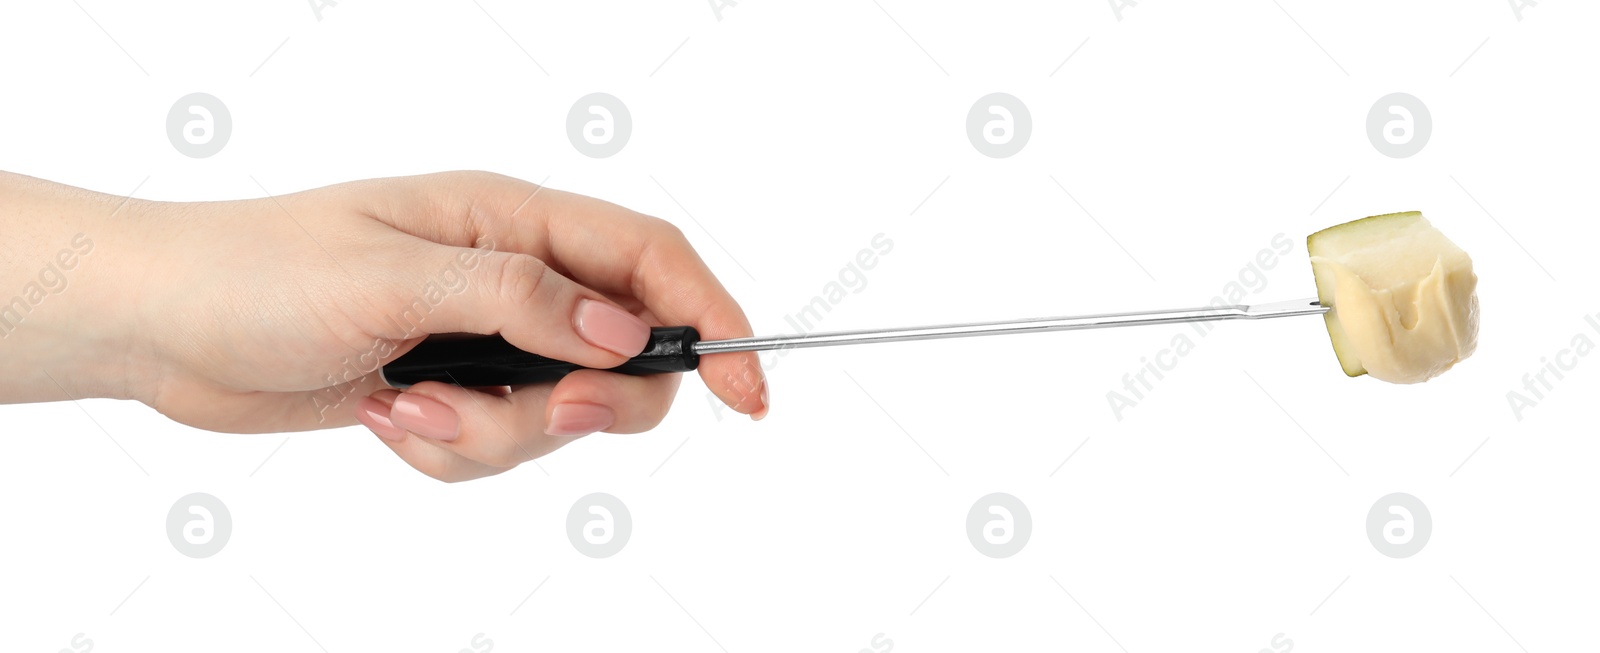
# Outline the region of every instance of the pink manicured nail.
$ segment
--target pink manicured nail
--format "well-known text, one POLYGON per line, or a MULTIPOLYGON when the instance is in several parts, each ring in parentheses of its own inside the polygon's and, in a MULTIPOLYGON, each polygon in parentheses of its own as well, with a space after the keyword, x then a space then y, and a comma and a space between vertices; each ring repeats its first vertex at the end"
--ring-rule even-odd
POLYGON ((750 414, 751 418, 756 421, 762 420, 768 414, 770 407, 770 403, 767 379, 763 378, 760 395, 761 407, 750 414))
POLYGON ((579 335, 589 343, 624 356, 633 356, 642 352, 650 335, 650 327, 639 318, 617 307, 595 300, 584 299, 579 302, 573 318, 574 326, 579 335))
POLYGON ((356 416, 358 420, 382 439, 392 442, 402 442, 406 436, 405 430, 395 426, 389 418, 390 408, 381 402, 369 397, 364 397, 357 402, 356 409, 356 416))
POLYGON ((558 436, 574 436, 591 434, 611 426, 615 418, 613 411, 607 407, 595 404, 577 403, 564 403, 554 407, 551 412, 551 417, 546 430, 547 434, 558 436))
POLYGON ((453 441, 459 435, 459 419, 454 410, 441 402, 427 397, 408 393, 404 393, 397 397, 390 411, 390 419, 395 426, 424 437, 442 441, 453 441))

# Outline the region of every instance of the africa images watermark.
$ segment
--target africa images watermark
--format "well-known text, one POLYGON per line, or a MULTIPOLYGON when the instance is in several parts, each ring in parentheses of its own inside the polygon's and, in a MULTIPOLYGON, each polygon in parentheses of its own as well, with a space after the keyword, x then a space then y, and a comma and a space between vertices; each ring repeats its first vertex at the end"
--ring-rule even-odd
POLYGON ((458 252, 445 268, 428 279, 419 294, 403 306, 399 313, 388 318, 390 324, 404 335, 394 339, 380 338, 374 341, 373 345, 354 359, 343 357, 337 375, 331 371, 325 378, 327 385, 320 391, 312 395, 311 400, 318 415, 319 423, 327 421, 327 411, 337 408, 356 391, 355 382, 378 370, 384 359, 393 353, 400 343, 427 333, 422 330, 424 322, 448 297, 464 293, 469 285, 468 272, 476 268, 484 257, 495 250, 493 239, 484 235, 471 249, 458 252))
MULTIPOLYGON (((785 322, 799 335, 811 333, 828 314, 851 295, 864 291, 868 285, 867 272, 877 267, 883 258, 894 249, 894 242, 883 233, 877 233, 870 241, 871 248, 862 248, 839 270, 836 279, 828 281, 820 292, 793 314, 785 315, 785 322)), ((761 391, 759 379, 752 370, 747 370, 745 378, 733 379, 735 391, 739 393, 740 403, 751 394, 761 391)), ((757 354, 764 356, 760 366, 765 370, 774 370, 779 359, 787 355, 792 348, 785 347, 757 354)), ((713 393, 708 390, 706 396, 707 401, 718 421, 722 420, 727 406, 713 393)))
POLYGON ((78 233, 71 240, 71 247, 59 250, 40 270, 34 279, 25 284, 19 294, 0 307, 0 338, 6 338, 22 324, 31 313, 52 295, 57 295, 65 291, 69 284, 68 272, 77 268, 81 260, 93 251, 94 242, 83 233, 78 233))
MULTIPOLYGON (((1121 422, 1128 410, 1135 406, 1155 389, 1155 384, 1176 368, 1180 360, 1190 354, 1197 343, 1186 331, 1179 331, 1171 337, 1168 346, 1149 356, 1141 356, 1138 370, 1123 374, 1121 388, 1113 388, 1106 393, 1108 404, 1116 419, 1121 422)), ((1213 297, 1207 307, 1217 307, 1240 304, 1247 296, 1259 293, 1269 285, 1268 271, 1277 267, 1280 256, 1287 255, 1293 247, 1293 242, 1283 233, 1277 233, 1270 241, 1270 247, 1260 249, 1254 258, 1239 270, 1236 279, 1228 281, 1217 296, 1213 297)), ((1209 322, 1190 322, 1187 327, 1201 337, 1207 336, 1216 325, 1209 322)))
MULTIPOLYGON (((1522 421, 1527 410, 1536 406, 1547 399, 1547 393, 1553 392, 1556 383, 1566 378, 1566 373, 1574 370, 1582 359, 1588 356, 1596 347, 1595 341, 1583 331, 1579 331, 1569 338, 1569 346, 1556 351, 1553 355, 1540 357, 1540 366, 1535 372, 1525 373, 1522 377, 1521 391, 1515 388, 1507 392, 1506 397, 1509 407, 1517 421, 1522 421)), ((1590 329, 1600 335, 1600 314, 1589 314, 1584 316, 1584 320, 1590 329)))

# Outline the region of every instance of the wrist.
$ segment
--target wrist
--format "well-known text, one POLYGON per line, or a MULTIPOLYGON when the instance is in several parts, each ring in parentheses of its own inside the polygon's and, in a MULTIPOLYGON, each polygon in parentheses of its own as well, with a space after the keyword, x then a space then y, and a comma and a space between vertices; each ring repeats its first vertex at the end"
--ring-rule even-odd
POLYGON ((0 175, 0 223, 4 228, 5 264, 0 277, 0 402, 24 402, 92 398, 142 399, 137 375, 141 353, 148 350, 140 345, 134 315, 138 293, 127 286, 135 275, 118 263, 134 247, 129 238, 125 213, 144 202, 86 192, 24 177, 0 175))

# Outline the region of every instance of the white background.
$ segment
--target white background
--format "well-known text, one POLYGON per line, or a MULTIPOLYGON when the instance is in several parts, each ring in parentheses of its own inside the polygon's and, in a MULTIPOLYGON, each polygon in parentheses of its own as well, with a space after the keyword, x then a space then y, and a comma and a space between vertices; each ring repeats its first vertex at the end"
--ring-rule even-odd
POLYGON ((73 0, 5 4, 0 20, 0 168, 119 195, 171 201, 249 197, 288 192, 358 178, 469 168, 493 170, 616 201, 678 223, 745 307, 759 333, 776 333, 881 232, 895 247, 818 326, 825 330, 1206 304, 1281 233, 1294 243, 1248 300, 1271 301, 1315 294, 1302 240, 1310 231, 1371 214, 1418 209, 1475 258, 1484 321, 1477 355, 1427 385, 1394 386, 1341 374, 1318 317, 1219 325, 1118 420, 1105 398, 1188 326, 810 350, 769 358, 773 413, 761 424, 714 413, 698 380, 686 382, 671 417, 651 434, 593 436, 501 477, 445 486, 410 470, 361 427, 296 435, 224 436, 182 427, 137 404, 91 401, 0 408, 1 648, 18 651, 70 650, 75 634, 99 651, 406 651, 511 650, 859 651, 886 650, 1256 651, 1290 639, 1294 651, 1554 651, 1590 644, 1597 599, 1593 398, 1600 364, 1585 357, 1518 420, 1506 396, 1589 327, 1595 296, 1596 6, 1549 1, 1516 13, 1506 2, 1143 2, 1118 14, 1105 2, 742 1, 718 18, 706 2, 342 2, 318 19, 305 2, 150 3, 73 0), (565 118, 575 99, 597 90, 621 97, 633 114, 633 136, 618 156, 591 160, 567 142, 565 118), (216 157, 189 159, 167 142, 165 116, 177 98, 197 90, 220 97, 232 111, 233 137, 216 157), (589 492, 613 493, 631 509, 634 537, 614 558, 584 558, 566 538, 566 512, 589 492), (231 511, 232 539, 214 558, 182 557, 164 533, 168 508, 191 491, 216 495, 231 511), (1017 156, 991 160, 967 141, 965 120, 976 99, 994 91, 1018 96, 1032 113, 1032 137, 1017 156), (1432 512, 1432 538, 1416 556, 1391 560, 1368 542, 1365 520, 1376 499, 1395 491, 1417 496, 1432 512), (1428 105, 1434 133, 1419 155, 1388 159, 1368 141, 1365 116, 1379 96, 1410 92, 1428 105), (967 541, 967 510, 992 491, 1025 501, 1034 532, 1017 556, 992 560, 967 541))

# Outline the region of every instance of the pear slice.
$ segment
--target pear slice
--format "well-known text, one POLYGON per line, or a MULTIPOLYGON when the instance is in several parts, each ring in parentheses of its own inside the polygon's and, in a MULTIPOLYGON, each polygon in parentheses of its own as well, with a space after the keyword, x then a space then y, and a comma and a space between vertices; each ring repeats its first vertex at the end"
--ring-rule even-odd
POLYGON ((1393 383, 1419 383, 1437 376, 1472 354, 1477 341, 1479 309, 1475 289, 1477 280, 1470 257, 1435 228, 1417 211, 1374 216, 1335 226, 1310 235, 1307 240, 1320 303, 1333 307, 1324 317, 1333 348, 1345 373, 1352 377, 1364 374, 1393 383))

